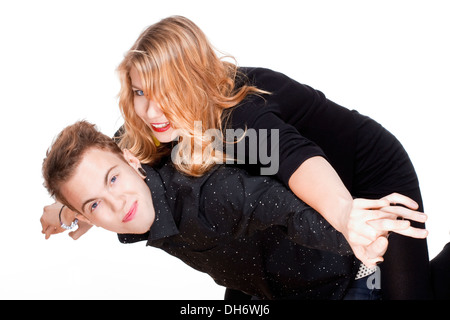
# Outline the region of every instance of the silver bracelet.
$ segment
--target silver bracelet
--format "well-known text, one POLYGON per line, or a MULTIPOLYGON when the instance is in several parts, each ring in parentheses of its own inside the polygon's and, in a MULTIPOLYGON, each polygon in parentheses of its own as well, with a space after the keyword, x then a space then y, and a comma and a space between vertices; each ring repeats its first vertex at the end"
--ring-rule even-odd
POLYGON ((67 230, 71 230, 76 227, 78 223, 78 219, 77 218, 72 222, 70 226, 65 225, 62 221, 61 219, 61 215, 64 207, 66 206, 64 205, 63 205, 60 210, 59 215, 60 224, 63 229, 67 230))

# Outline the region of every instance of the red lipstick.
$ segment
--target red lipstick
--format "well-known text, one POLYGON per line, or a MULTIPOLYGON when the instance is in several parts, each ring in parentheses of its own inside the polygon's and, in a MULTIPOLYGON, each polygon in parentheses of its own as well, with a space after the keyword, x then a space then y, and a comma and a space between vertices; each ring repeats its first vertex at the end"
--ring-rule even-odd
POLYGON ((164 132, 168 130, 171 126, 170 127, 170 122, 165 122, 161 123, 152 123, 150 124, 152 128, 155 132, 164 132))
POLYGON ((136 214, 138 205, 137 201, 135 202, 134 202, 132 206, 131 206, 129 210, 122 220, 122 222, 124 222, 125 223, 130 221, 133 220, 136 214))

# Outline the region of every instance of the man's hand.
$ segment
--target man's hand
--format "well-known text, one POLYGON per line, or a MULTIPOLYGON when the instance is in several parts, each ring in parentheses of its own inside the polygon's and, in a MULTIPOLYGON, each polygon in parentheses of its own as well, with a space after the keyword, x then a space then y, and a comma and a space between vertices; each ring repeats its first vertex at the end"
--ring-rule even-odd
POLYGON ((42 233, 45 234, 45 239, 49 239, 51 235, 61 233, 65 231, 60 224, 59 217, 59 213, 62 207, 62 203, 56 202, 54 204, 50 205, 44 207, 42 216, 40 220, 42 227, 42 233))
MULTIPOLYGON (((62 207, 62 203, 56 202, 54 204, 50 205, 44 207, 42 215, 40 220, 42 227, 42 233, 45 234, 45 239, 49 239, 51 235, 62 233, 66 230, 60 226, 59 213, 62 207)), ((92 226, 88 223, 81 221, 79 221, 77 229, 69 233, 69 236, 76 240, 88 231, 92 226)), ((65 207, 62 212, 62 216, 65 217, 64 221, 72 221, 75 219, 76 213, 65 207)))

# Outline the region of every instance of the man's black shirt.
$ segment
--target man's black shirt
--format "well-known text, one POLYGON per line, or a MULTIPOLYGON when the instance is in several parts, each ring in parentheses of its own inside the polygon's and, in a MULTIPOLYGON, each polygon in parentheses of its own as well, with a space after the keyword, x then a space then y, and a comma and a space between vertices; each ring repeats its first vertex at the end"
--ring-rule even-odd
POLYGON ((235 167, 219 165, 201 178, 189 177, 180 173, 169 162, 157 169, 144 165, 155 209, 155 221, 148 233, 143 235, 119 235, 119 240, 125 244, 147 239, 147 245, 159 248, 180 259, 190 266, 211 276, 218 284, 239 290, 263 299, 339 299, 343 297, 350 282, 356 274, 359 265, 344 237, 316 212, 300 200, 277 180, 261 176, 251 176, 244 171, 235 167))

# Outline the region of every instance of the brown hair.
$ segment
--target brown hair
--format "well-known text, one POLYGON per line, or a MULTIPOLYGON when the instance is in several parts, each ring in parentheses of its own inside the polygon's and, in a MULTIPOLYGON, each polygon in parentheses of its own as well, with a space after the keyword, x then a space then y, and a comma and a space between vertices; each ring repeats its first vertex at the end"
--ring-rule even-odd
POLYGON ((236 86, 236 80, 243 77, 235 64, 224 61, 219 57, 200 28, 187 18, 179 16, 174 16, 162 20, 144 30, 124 58, 118 69, 121 85, 119 96, 119 105, 125 121, 125 130, 119 144, 122 148, 127 148, 142 162, 152 164, 156 163, 171 151, 171 144, 156 144, 151 130, 137 115, 134 109, 134 94, 129 73, 132 68, 136 69, 141 79, 145 96, 158 102, 166 117, 183 138, 179 140, 176 154, 172 154, 174 163, 178 170, 189 175, 200 176, 210 169, 224 154, 217 154, 217 150, 202 154, 203 161, 201 165, 181 160, 185 158, 195 158, 197 155, 183 154, 182 150, 204 150, 210 139, 204 134, 209 129, 217 129, 222 133, 223 125, 222 112, 226 109, 236 106, 250 93, 259 94, 268 93, 249 85, 236 86), (201 121, 203 136, 195 135, 195 121, 201 121))
POLYGON ((42 167, 42 171, 44 180, 44 184, 50 195, 70 208, 74 210, 61 193, 61 188, 62 184, 71 178, 87 150, 91 148, 98 148, 103 150, 107 150, 118 155, 123 158, 121 150, 115 142, 109 137, 98 131, 94 125, 86 121, 80 121, 67 127, 61 131, 47 151, 42 167))

